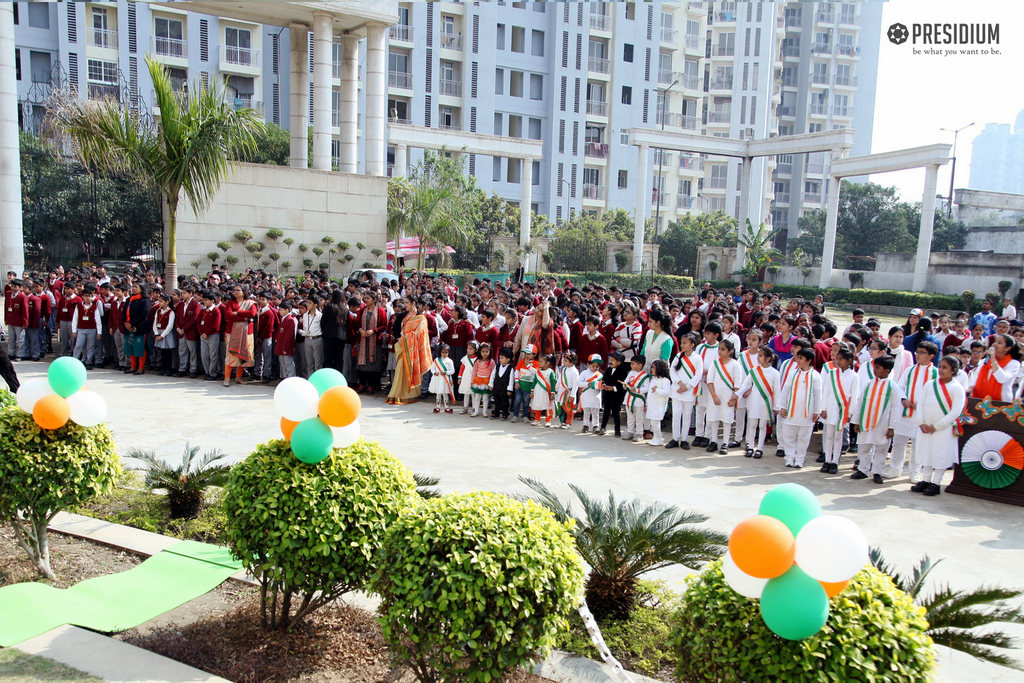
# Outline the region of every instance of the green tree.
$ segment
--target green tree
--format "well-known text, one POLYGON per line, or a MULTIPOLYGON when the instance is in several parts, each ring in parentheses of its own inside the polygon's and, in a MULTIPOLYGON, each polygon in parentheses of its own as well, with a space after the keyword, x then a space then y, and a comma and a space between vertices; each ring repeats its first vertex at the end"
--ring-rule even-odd
POLYGON ((231 158, 235 161, 283 166, 288 166, 290 161, 290 139, 288 131, 273 123, 266 123, 264 129, 254 132, 254 146, 250 149, 240 149, 233 152, 231 158))
POLYGON ((548 251, 552 256, 552 267, 557 271, 604 271, 607 242, 612 241, 614 236, 605 232, 606 224, 600 219, 587 214, 574 216, 573 220, 564 223, 557 229, 549 244, 548 251))
POLYGON ((781 229, 773 230, 762 222, 755 231, 749 217, 746 221, 746 228, 738 237, 738 242, 745 247, 745 262, 740 272, 747 280, 763 280, 763 270, 782 254, 772 246, 775 237, 781 229))
POLYGON ((696 273, 698 247, 702 245, 724 247, 736 245, 738 220, 721 211, 711 213, 687 214, 669 224, 667 229, 657 237, 661 256, 673 256, 676 268, 685 273, 696 273))
POLYGON ((194 80, 186 99, 174 90, 169 76, 160 62, 147 57, 147 65, 161 115, 158 123, 154 128, 136 111, 114 100, 81 101, 76 94, 55 89, 51 111, 56 127, 74 141, 74 148, 84 166, 104 171, 129 170, 140 174, 160 188, 168 208, 166 278, 173 283, 177 275, 176 222, 180 198, 183 194, 197 213, 205 212, 231 167, 231 159, 238 150, 253 150, 256 137, 266 126, 251 109, 236 110, 227 104, 224 89, 215 78, 210 86, 194 80))

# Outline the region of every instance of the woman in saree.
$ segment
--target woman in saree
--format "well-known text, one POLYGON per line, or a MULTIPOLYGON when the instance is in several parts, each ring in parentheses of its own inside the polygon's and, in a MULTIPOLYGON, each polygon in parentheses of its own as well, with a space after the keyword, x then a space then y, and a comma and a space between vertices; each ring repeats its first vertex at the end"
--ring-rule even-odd
POLYGON ((364 304, 357 315, 358 331, 355 354, 356 368, 358 375, 358 384, 357 391, 371 395, 380 387, 381 375, 388 355, 381 341, 388 328, 388 318, 386 309, 379 305, 377 293, 369 290, 364 297, 364 304))
POLYGON ((414 296, 408 295, 401 300, 407 313, 402 324, 402 337, 395 342, 396 366, 394 379, 386 403, 397 405, 415 403, 421 397, 421 383, 423 375, 428 369, 432 360, 427 320, 423 312, 426 302, 421 299, 418 303, 414 296))
POLYGON ((245 384, 243 377, 244 368, 254 366, 253 322, 258 310, 257 303, 249 298, 247 285, 237 283, 232 290, 233 299, 225 302, 224 313, 227 318, 227 329, 224 386, 230 386, 231 369, 235 368, 236 383, 245 384))

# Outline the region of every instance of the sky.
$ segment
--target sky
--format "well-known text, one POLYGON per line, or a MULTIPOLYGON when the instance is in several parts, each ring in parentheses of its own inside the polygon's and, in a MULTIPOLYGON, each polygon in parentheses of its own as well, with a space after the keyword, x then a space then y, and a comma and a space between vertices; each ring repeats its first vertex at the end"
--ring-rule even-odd
MULTIPOLYGON (((953 144, 953 135, 939 128, 956 129, 975 123, 957 136, 955 188, 968 188, 971 142, 989 123, 1011 124, 1024 106, 1024 90, 1021 86, 1024 67, 1024 2, 985 0, 966 2, 903 0, 890 0, 883 8, 881 41, 872 142, 872 154, 937 143, 953 144), (914 23, 999 23, 1000 44, 991 46, 1001 54, 949 55, 912 54, 912 48, 986 48, 990 46, 933 45, 911 45, 911 39, 901 45, 892 44, 885 35, 889 25, 899 22, 909 27, 914 23)), ((905 201, 920 201, 924 188, 924 168, 870 176, 871 181, 888 186, 896 185, 905 201)), ((937 194, 948 195, 951 163, 940 168, 937 194)))

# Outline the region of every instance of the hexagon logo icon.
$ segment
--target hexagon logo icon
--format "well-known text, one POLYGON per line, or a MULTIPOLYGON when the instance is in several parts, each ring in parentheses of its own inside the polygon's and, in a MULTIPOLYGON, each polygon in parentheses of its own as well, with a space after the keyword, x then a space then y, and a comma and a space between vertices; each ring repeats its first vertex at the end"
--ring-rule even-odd
POLYGON ((909 32, 907 27, 901 23, 893 23, 888 29, 887 34, 889 41, 897 45, 903 44, 909 38, 909 32))

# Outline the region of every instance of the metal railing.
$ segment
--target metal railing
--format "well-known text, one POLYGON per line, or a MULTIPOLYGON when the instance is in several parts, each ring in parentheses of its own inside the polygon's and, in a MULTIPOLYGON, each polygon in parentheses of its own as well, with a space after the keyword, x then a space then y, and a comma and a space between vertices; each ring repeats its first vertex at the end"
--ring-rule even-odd
POLYGON ((809 193, 805 192, 803 196, 803 203, 819 204, 820 205, 822 201, 822 195, 820 192, 814 193, 809 193))
POLYGON ((445 96, 462 97, 462 86, 463 84, 461 80, 447 79, 443 78, 439 80, 439 94, 445 96))
POLYGON ((607 158, 609 150, 609 144, 597 142, 587 142, 585 145, 585 156, 589 157, 602 159, 607 158))
POLYGON ((657 189, 655 188, 652 192, 651 203, 654 205, 659 205, 662 207, 667 207, 671 205, 671 195, 667 193, 660 193, 660 197, 657 189))
POLYGON ((812 45, 811 50, 812 54, 831 54, 832 52, 831 43, 825 43, 817 42, 812 45))
POLYGON ((713 53, 714 56, 735 56, 735 45, 730 45, 720 44, 714 46, 713 53))
POLYGON ((687 2, 687 9, 690 10, 703 11, 704 7, 702 2, 687 2))
POLYGON ((260 67, 260 51, 252 49, 227 45, 220 45, 220 55, 221 61, 230 64, 249 67, 260 67))
POLYGON ((402 89, 412 89, 412 74, 404 72, 389 70, 388 75, 388 86, 402 89))
POLYGON ((661 42, 673 44, 673 45, 678 44, 678 39, 679 33, 678 29, 667 27, 661 27, 661 42))
POLYGON ((87 35, 88 45, 104 48, 114 49, 118 49, 118 31, 112 30, 93 28, 89 28, 87 35))
POLYGON ((780 174, 787 175, 792 175, 792 163, 778 163, 776 167, 776 172, 780 174))
POLYGON ((788 15, 785 18, 785 27, 790 28, 796 27, 797 28, 801 27, 802 16, 796 15, 798 16, 788 15))
POLYGON ((834 84, 838 87, 857 87, 857 77, 852 77, 845 76, 841 77, 837 76, 834 84))
POLYGON ((454 34, 441 32, 441 48, 455 51, 463 51, 463 36, 460 34, 454 34))
POLYGON ((778 116, 796 117, 796 107, 791 105, 789 106, 779 106, 776 111, 778 116))
POLYGON ((153 36, 152 39, 152 50, 155 55, 181 58, 188 58, 187 44, 184 40, 153 36))
POLYGON ((587 184, 583 184, 582 189, 582 199, 603 200, 605 196, 605 187, 601 185, 587 184))
POLYGON ((682 128, 683 122, 683 115, 679 113, 663 111, 656 111, 656 125, 662 125, 682 128))
POLYGON ((824 166, 823 162, 808 161, 806 165, 806 173, 819 175, 823 174, 824 170, 824 166))
POLYGON ((840 45, 837 51, 837 55, 841 56, 852 57, 857 57, 859 48, 855 46, 851 45, 840 45))
POLYGON ((708 111, 708 123, 729 123, 731 120, 731 110, 727 110, 723 111, 708 111))
POLYGON ((405 42, 412 42, 412 26, 405 24, 396 24, 389 27, 389 39, 405 42))
POLYGON ((120 87, 116 84, 96 82, 87 82, 88 99, 93 100, 97 100, 112 99, 120 101, 120 97, 121 91, 120 87))
POLYGON ((340 127, 340 110, 332 109, 332 127, 336 128, 340 127))
POLYGON ((822 104, 810 104, 810 115, 826 115, 826 105, 822 104))
POLYGON ((790 192, 776 192, 775 195, 774 201, 778 203, 788 204, 790 201, 790 192))
POLYGON ((697 127, 698 117, 694 115, 684 115, 682 118, 682 128, 690 130, 696 130, 697 127))
POLYGON ((733 86, 733 77, 729 76, 730 77, 717 77, 711 80, 710 85, 710 90, 732 90, 733 86))
POLYGON ((653 165, 656 166, 662 165, 663 166, 669 166, 673 165, 674 161, 671 151, 656 149, 653 156, 653 165))
POLYGON ((658 80, 659 84, 671 84, 677 80, 681 80, 681 74, 678 72, 674 72, 670 70, 658 68, 658 80))
POLYGON ((825 74, 816 73, 812 75, 812 84, 825 85, 829 85, 829 75, 825 74))
POLYGON ((455 122, 457 123, 445 124, 439 124, 437 128, 445 130, 463 131, 462 124, 455 122))
POLYGON ((259 115, 262 116, 264 112, 264 106, 263 102, 251 98, 239 97, 234 98, 229 98, 229 102, 236 111, 244 109, 250 109, 259 115))
POLYGON ((800 55, 799 46, 792 45, 782 46, 783 57, 799 57, 800 55))
POLYGON ((592 56, 588 58, 588 71, 590 72, 607 74, 610 73, 610 60, 603 58, 592 56))
POLYGON ((715 21, 719 23, 725 23, 732 22, 736 21, 736 11, 720 11, 715 14, 715 21))
POLYGON ((840 24, 857 26, 859 22, 855 13, 847 12, 841 12, 839 18, 839 22, 840 24))
POLYGON ((703 39, 700 35, 685 34, 685 49, 696 51, 703 51, 703 39))
MULTIPOLYGON (((698 171, 703 171, 705 166, 703 158, 685 154, 680 156, 680 168, 698 171)), ((696 117, 688 117, 692 119, 696 117)))
POLYGON ((829 24, 833 24, 835 17, 834 13, 829 11, 819 11, 817 14, 816 19, 818 23, 829 24))
POLYGON ((591 100, 587 100, 587 114, 597 116, 606 117, 608 114, 608 103, 603 101, 591 100))
POLYGON ((681 74, 680 80, 680 84, 684 89, 697 90, 701 90, 700 80, 699 76, 691 74, 681 74))
POLYGON ((726 189, 728 178, 721 176, 716 177, 712 177, 706 181, 708 189, 726 189))
POLYGON ((684 209, 690 209, 693 205, 694 197, 687 195, 678 193, 676 203, 677 208, 684 209))
POLYGON ((590 16, 590 28, 595 30, 604 31, 609 31, 611 22, 609 15, 591 13, 590 16))
POLYGON ((833 105, 833 115, 836 116, 846 117, 851 116, 850 111, 851 107, 847 106, 833 105))

